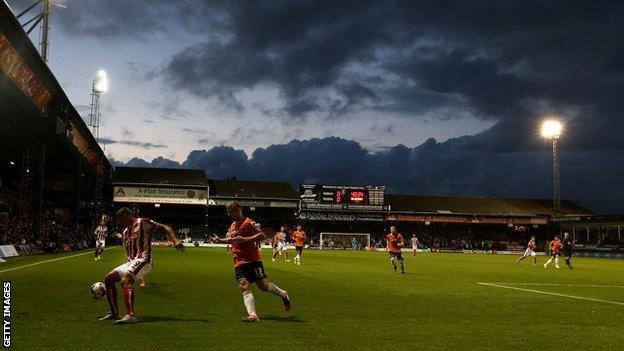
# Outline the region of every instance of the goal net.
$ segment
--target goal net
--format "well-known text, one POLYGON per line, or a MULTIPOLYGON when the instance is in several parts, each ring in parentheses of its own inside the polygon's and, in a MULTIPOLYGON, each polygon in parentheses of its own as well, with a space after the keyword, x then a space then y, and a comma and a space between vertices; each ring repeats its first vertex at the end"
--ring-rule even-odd
POLYGON ((321 232, 319 240, 319 249, 341 249, 362 250, 367 250, 370 246, 370 234, 366 233, 329 232, 321 232))

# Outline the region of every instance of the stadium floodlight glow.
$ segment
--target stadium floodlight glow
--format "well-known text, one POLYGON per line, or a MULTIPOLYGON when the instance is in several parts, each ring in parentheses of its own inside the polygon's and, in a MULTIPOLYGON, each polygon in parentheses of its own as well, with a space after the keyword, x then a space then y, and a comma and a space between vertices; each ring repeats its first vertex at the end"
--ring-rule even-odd
POLYGON ((560 212, 561 208, 560 183, 560 173, 558 148, 557 141, 560 137, 563 129, 562 125, 559 121, 552 119, 547 119, 542 123, 541 132, 542 136, 552 141, 552 162, 553 170, 552 168, 553 190, 553 216, 556 216, 560 212))
POLYGON ((562 130, 562 125, 559 121, 553 120, 547 120, 542 123, 541 133, 543 137, 550 139, 557 139, 560 137, 562 130))
POLYGON ((89 123, 89 126, 93 127, 93 134, 97 142, 99 143, 99 135, 100 113, 100 95, 108 90, 108 81, 106 72, 103 70, 99 70, 96 78, 92 82, 91 103, 90 107, 91 107, 89 123))
POLYGON ((98 70, 98 77, 94 80, 93 85, 93 92, 96 93, 102 93, 107 91, 108 89, 108 82, 106 73, 104 70, 100 70, 99 72, 98 70))
POLYGON ((15 165, 15 162, 14 161, 10 161, 9 163, 11 166, 15 165))

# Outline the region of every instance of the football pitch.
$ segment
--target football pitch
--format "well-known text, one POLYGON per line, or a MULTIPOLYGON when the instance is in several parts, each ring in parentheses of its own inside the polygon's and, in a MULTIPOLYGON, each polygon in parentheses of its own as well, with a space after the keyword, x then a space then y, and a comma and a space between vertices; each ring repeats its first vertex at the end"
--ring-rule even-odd
MULTIPOLYGON (((123 249, 107 248, 101 261, 94 261, 91 252, 13 258, 0 265, 0 275, 4 281, 11 281, 12 348, 19 350, 57 349, 62 350, 177 350, 181 349, 284 350, 324 350, 493 349, 620 349, 624 343, 622 330, 624 310, 624 262, 605 259, 574 258, 575 269, 570 272, 560 260, 561 269, 533 267, 528 260, 515 265, 516 256, 455 254, 405 254, 407 274, 393 273, 385 252, 305 251, 301 266, 270 259, 271 251, 263 250, 264 265, 269 279, 289 292, 293 306, 290 312, 283 312, 280 298, 253 288, 260 323, 243 323, 240 318, 246 314, 234 275, 232 260, 222 249, 189 248, 182 254, 170 248, 154 248, 154 268, 147 276, 148 288, 136 288, 136 313, 139 323, 131 325, 117 325, 109 321, 96 321, 108 310, 106 299, 94 300, 89 294, 89 286, 96 281, 102 281, 105 274, 124 261, 123 249)), ((119 294, 120 311, 124 312, 123 295, 119 294)))

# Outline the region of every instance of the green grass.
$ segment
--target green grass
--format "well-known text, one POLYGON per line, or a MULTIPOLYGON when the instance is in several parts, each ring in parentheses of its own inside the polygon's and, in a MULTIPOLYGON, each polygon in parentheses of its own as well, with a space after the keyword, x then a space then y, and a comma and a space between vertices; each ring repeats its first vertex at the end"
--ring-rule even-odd
MULTIPOLYGON (((279 298, 254 288, 257 309, 262 322, 248 325, 239 320, 245 313, 241 295, 235 282, 231 257, 221 249, 192 248, 182 254, 167 248, 155 248, 153 270, 147 277, 148 288, 137 288, 136 313, 141 323, 123 326, 95 320, 107 311, 106 299, 94 301, 88 294, 89 286, 123 261, 123 251, 118 247, 104 252, 103 260, 95 262, 89 254, 1 273, 2 280, 12 280, 13 348, 21 350, 56 349, 164 350, 195 349, 272 350, 371 349, 473 349, 477 350, 500 349, 620 349, 624 343, 624 335, 621 331, 624 306, 480 285, 476 282, 567 284, 572 286, 513 286, 547 292, 620 302, 624 302, 624 288, 584 287, 575 285, 624 285, 624 262, 615 260, 576 258, 574 271, 562 269, 534 267, 527 261, 517 265, 513 256, 444 254, 406 255, 407 275, 394 274, 384 252, 305 251, 302 266, 270 261, 269 250, 264 250, 265 268, 270 280, 290 292, 294 310, 284 313, 279 298)), ((47 255, 12 259, 0 265, 0 270, 55 258, 60 255, 47 255)), ((120 307, 123 312, 123 299, 120 293, 120 307)))

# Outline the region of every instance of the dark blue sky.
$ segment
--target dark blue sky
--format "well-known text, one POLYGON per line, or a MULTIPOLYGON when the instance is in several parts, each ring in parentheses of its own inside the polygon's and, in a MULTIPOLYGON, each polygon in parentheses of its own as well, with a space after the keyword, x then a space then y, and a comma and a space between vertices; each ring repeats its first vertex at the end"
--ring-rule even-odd
MULTIPOLYGON (((111 91, 104 95, 104 123, 101 130, 109 157, 131 163, 205 168, 209 176, 288 180, 294 184, 304 181, 388 184, 394 192, 460 195, 550 197, 551 189, 549 145, 538 134, 538 125, 546 116, 557 116, 566 124, 562 144, 562 195, 600 212, 624 212, 624 186, 620 180, 624 165, 624 98, 624 3, 616 1, 321 1, 71 1, 64 1, 68 8, 54 8, 50 65, 78 108, 86 113, 90 80, 101 67, 109 72, 111 91)), ((27 1, 9 1, 16 11, 24 7, 27 1)))

